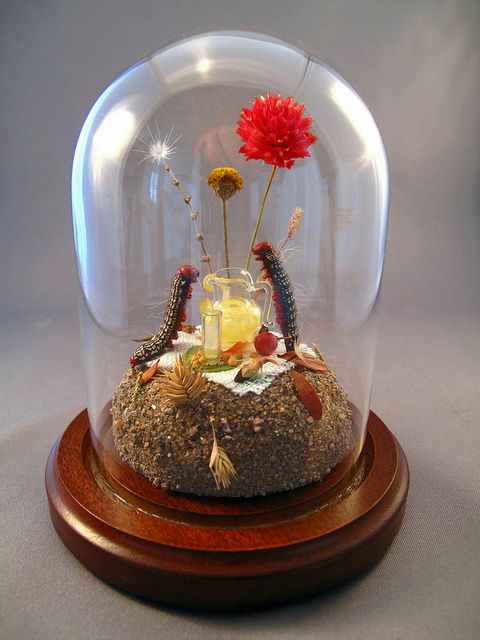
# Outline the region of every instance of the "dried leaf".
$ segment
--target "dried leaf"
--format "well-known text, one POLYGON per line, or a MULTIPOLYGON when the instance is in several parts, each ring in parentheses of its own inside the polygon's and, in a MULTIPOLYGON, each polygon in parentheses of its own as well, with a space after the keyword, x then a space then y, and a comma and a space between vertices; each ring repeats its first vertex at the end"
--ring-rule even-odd
POLYGON ((315 389, 305 376, 294 370, 290 370, 289 373, 292 378, 300 400, 312 417, 317 420, 321 420, 323 413, 323 407, 320 399, 315 389))
POLYGON ((314 351, 318 358, 324 362, 325 362, 325 359, 322 354, 320 350, 316 344, 314 343, 312 343, 312 347, 314 351))
POLYGON ((211 373, 216 372, 220 372, 230 370, 235 368, 239 365, 232 366, 227 363, 226 363, 221 364, 205 365, 202 371, 211 373))
POLYGON ((329 368, 321 355, 313 355, 302 350, 297 346, 294 351, 289 351, 279 356, 283 359, 289 361, 298 366, 313 371, 328 371, 329 368))
POLYGON ((134 342, 143 343, 151 340, 154 336, 154 334, 152 334, 152 335, 141 338, 132 338, 131 341, 134 342))
POLYGON ((282 354, 279 355, 279 357, 283 359, 288 361, 292 360, 297 357, 297 355, 295 351, 287 351, 286 353, 282 354))
POLYGON ((249 378, 244 377, 241 369, 240 369, 235 376, 234 379, 235 382, 239 383, 243 382, 249 378))
POLYGON ((142 373, 141 382, 143 385, 147 382, 156 374, 158 366, 158 360, 142 373))
MULTIPOLYGON (((300 359, 294 351, 289 351, 285 353, 278 356, 302 369, 317 370, 309 366, 304 360, 300 359)), ((323 368, 319 370, 324 370, 323 368)))
MULTIPOLYGON (((297 345, 295 348, 295 353, 300 363, 296 362, 296 364, 300 364, 307 369, 314 371, 328 371, 329 369, 325 362, 317 356, 306 352, 301 350, 297 345)), ((294 358, 291 360, 295 362, 294 358)))

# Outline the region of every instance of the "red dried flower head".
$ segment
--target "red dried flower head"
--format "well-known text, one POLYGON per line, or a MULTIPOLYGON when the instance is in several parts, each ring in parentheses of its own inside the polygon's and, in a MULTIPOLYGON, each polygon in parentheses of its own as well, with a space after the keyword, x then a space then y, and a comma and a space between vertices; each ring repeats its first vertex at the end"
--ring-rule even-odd
POLYGON ((237 133, 245 143, 238 151, 245 154, 247 160, 257 159, 262 160, 267 164, 289 169, 293 166, 296 159, 310 156, 307 148, 316 141, 317 137, 310 133, 312 118, 302 116, 305 106, 294 101, 292 97, 285 98, 277 94, 264 97, 258 97, 254 100, 250 109, 243 107, 238 122, 237 133))

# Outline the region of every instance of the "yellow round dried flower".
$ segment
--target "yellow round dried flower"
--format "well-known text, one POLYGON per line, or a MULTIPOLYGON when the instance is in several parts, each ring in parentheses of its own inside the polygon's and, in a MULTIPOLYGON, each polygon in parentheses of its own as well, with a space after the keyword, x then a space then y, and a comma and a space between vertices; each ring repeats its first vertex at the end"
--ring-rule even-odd
POLYGON ((243 188, 243 180, 240 174, 236 169, 227 167, 220 167, 212 170, 207 179, 208 184, 222 200, 227 200, 232 197, 235 193, 243 188))

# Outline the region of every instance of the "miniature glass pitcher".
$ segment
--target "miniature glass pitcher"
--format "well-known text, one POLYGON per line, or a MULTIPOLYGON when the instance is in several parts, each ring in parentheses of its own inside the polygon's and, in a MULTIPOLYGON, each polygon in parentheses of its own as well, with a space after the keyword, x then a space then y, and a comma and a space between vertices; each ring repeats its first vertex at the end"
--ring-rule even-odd
POLYGON ((272 326, 268 319, 270 308, 272 291, 269 283, 264 281, 260 282, 254 282, 250 273, 242 268, 222 268, 213 274, 209 274, 204 278, 203 285, 205 291, 213 294, 212 308, 221 311, 221 345, 223 350, 227 349, 237 342, 252 342, 263 324, 272 326), (262 308, 256 303, 257 291, 264 291, 265 295, 262 308))

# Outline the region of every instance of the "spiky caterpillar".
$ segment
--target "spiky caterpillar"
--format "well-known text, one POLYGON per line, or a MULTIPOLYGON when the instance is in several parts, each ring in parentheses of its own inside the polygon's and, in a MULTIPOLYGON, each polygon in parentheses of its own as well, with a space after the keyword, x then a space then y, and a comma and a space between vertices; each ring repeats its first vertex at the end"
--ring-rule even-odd
POLYGON ((136 349, 130 360, 132 366, 144 363, 159 356, 168 348, 172 347, 172 341, 178 338, 178 331, 181 327, 181 323, 186 319, 185 308, 187 300, 191 297, 191 283, 196 282, 200 272, 196 268, 186 264, 181 267, 177 272, 172 281, 166 312, 162 323, 157 333, 149 340, 136 349))
POLYGON ((287 351, 293 350, 299 338, 296 316, 296 306, 292 286, 289 278, 280 259, 271 244, 267 242, 261 242, 252 249, 252 253, 256 256, 256 261, 261 261, 263 265, 261 268, 265 273, 273 288, 273 297, 276 320, 281 329, 284 336, 285 346, 287 351))

